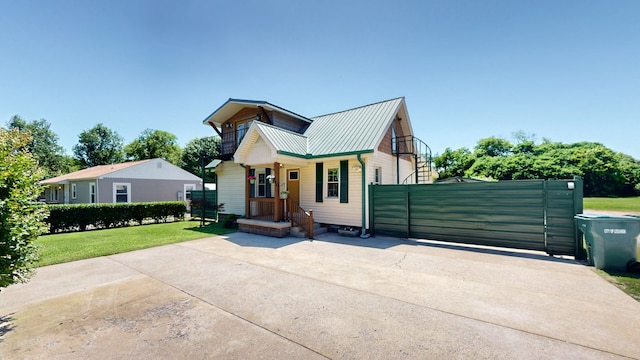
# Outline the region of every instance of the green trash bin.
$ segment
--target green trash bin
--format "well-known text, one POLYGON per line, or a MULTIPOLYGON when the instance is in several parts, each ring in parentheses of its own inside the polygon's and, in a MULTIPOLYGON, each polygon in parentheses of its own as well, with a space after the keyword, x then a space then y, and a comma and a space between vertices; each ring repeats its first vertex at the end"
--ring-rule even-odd
POLYGON ((640 217, 632 216, 614 216, 595 214, 580 214, 575 216, 578 228, 584 235, 586 245, 587 257, 590 265, 594 265, 597 269, 604 269, 618 271, 626 271, 628 265, 637 261, 637 238, 640 233, 640 217))

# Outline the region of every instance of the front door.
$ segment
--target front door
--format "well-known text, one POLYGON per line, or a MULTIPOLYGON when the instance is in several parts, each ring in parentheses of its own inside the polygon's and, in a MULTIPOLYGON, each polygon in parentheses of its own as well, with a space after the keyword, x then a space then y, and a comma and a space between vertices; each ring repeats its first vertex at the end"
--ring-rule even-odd
POLYGON ((300 173, 299 169, 288 169, 287 172, 287 188, 289 191, 289 198, 297 204, 300 204, 299 197, 300 199, 300 187, 299 183, 300 183, 299 179, 300 173))

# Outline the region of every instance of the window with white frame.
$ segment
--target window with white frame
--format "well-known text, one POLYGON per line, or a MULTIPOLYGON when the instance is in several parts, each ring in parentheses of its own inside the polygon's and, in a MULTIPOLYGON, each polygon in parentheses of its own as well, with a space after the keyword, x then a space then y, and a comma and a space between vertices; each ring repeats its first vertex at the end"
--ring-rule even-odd
POLYGON ((77 197, 77 187, 75 183, 72 183, 71 186, 71 195, 72 199, 76 199, 77 197))
POLYGON ((50 201, 53 202, 58 202, 59 191, 58 186, 51 186, 50 189, 50 201))
POLYGON ((94 183, 90 183, 89 186, 89 202, 92 203, 96 203, 96 184, 94 183))
POLYGON ((376 167, 374 173, 374 184, 382 184, 382 173, 381 167, 376 167))
POLYGON ((266 195, 266 177, 265 173, 259 173, 257 179, 258 180, 256 185, 257 187, 257 197, 265 197, 266 195))
POLYGON ((113 183, 113 203, 131 203, 131 183, 113 183))
POLYGON ((397 140, 395 128, 392 126, 391 130, 392 132, 392 153, 394 153, 394 155, 397 151, 397 140))
POLYGON ((327 171, 327 198, 335 198, 339 197, 339 168, 329 168, 327 171))

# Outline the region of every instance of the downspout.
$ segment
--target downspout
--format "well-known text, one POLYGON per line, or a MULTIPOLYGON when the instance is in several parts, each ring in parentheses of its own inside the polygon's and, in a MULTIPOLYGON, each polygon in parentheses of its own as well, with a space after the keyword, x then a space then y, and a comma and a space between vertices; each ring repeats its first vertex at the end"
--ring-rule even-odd
POLYGON ((362 217, 362 231, 361 238, 369 238, 371 235, 365 233, 366 231, 366 191, 365 193, 366 187, 366 167, 364 162, 361 157, 361 153, 357 153, 357 159, 361 165, 362 171, 361 189, 362 207, 361 215, 362 217))

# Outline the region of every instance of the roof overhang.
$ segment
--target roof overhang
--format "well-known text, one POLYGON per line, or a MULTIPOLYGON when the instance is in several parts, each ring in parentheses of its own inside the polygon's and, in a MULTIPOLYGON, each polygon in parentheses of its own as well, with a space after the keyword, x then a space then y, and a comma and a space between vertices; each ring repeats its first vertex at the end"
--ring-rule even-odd
POLYGON ((274 145, 255 123, 249 129, 234 154, 234 162, 250 166, 257 166, 269 164, 276 162, 283 164, 288 164, 300 166, 306 166, 308 162, 303 158, 294 154, 290 154, 279 152, 274 145))
POLYGON ((312 120, 300 115, 275 105, 269 103, 265 101, 236 99, 230 98, 210 115, 203 120, 203 124, 220 126, 227 120, 243 108, 255 108, 257 109, 262 108, 269 111, 279 112, 290 116, 305 122, 311 123, 312 120))

